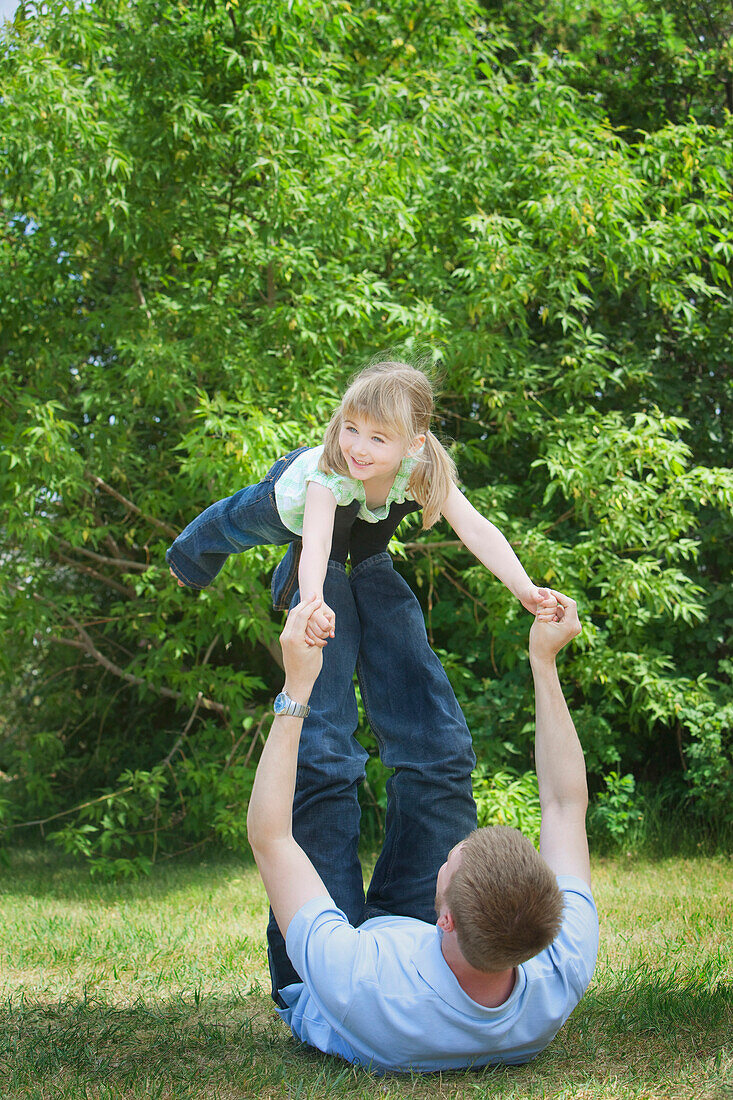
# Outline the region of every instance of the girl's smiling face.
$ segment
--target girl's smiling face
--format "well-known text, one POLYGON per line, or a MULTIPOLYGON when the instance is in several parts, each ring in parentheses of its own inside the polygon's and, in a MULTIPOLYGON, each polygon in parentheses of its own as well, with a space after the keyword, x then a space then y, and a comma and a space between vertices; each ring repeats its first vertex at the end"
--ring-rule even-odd
MULTIPOLYGON (((344 418, 339 436, 339 446, 348 466, 350 475, 361 481, 394 478, 403 459, 408 452, 403 439, 397 436, 393 430, 388 430, 366 418, 357 414, 344 418)), ((415 449, 420 446, 420 437, 417 438, 415 449)))

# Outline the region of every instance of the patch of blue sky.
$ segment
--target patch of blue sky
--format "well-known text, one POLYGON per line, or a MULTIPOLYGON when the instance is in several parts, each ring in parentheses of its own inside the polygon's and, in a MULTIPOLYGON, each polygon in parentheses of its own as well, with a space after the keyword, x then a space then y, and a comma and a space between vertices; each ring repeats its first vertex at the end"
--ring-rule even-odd
POLYGON ((0 23, 12 18, 18 6, 18 0, 0 0, 0 23))

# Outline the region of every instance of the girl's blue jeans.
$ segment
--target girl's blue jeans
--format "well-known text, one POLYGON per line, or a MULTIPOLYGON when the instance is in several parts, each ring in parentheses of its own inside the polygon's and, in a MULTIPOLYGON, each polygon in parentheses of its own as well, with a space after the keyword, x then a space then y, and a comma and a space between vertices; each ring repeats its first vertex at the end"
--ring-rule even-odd
MULTIPOLYGON (((408 584, 395 572, 390 555, 383 551, 363 561, 348 574, 340 562, 329 561, 323 596, 336 615, 336 636, 324 649, 324 664, 310 699, 311 715, 303 722, 293 812, 293 835, 311 859, 334 900, 355 926, 376 915, 400 914, 435 923, 435 878, 450 849, 477 826, 470 776, 475 763, 470 734, 441 663, 429 646, 422 611, 408 584), (354 735, 359 721, 352 674, 356 671, 367 718, 384 764, 394 772, 388 781, 384 844, 365 897, 358 853, 360 822, 358 788, 364 777, 367 754, 354 735)), ((283 939, 271 914, 267 932, 274 999, 279 989, 300 980, 287 956, 283 939)), ((273 580, 273 599, 278 604, 289 586, 293 603, 297 603, 297 553, 291 546, 273 580)))

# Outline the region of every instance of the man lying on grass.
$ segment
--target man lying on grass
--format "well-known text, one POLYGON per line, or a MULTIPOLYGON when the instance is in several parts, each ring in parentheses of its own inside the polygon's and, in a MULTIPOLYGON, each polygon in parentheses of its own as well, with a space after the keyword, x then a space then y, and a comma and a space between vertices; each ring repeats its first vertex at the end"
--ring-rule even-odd
MULTIPOLYGON (((437 926, 400 915, 375 917, 354 928, 334 904, 313 865, 292 837, 292 813, 301 717, 276 716, 257 771, 248 814, 248 836, 277 922, 286 939, 288 953, 303 982, 280 991, 288 1007, 281 1012, 296 1037, 324 1051, 376 1070, 431 1071, 496 1063, 520 1063, 533 1057, 549 1043, 583 995, 593 973, 598 943, 598 921, 592 897, 585 820, 587 792, 583 754, 559 683, 555 656, 581 629, 574 601, 557 592, 558 621, 535 620, 530 631, 529 651, 536 696, 536 762, 542 813, 540 853, 517 830, 495 827, 476 830, 449 851, 436 880, 437 926)), ((287 696, 305 705, 321 668, 322 650, 307 644, 304 629, 318 601, 312 600, 292 608, 281 636, 287 696)))

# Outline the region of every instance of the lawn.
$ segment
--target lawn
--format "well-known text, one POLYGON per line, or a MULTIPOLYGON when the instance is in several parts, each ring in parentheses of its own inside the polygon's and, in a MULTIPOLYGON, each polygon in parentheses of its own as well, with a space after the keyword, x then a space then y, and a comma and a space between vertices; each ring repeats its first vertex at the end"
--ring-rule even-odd
POLYGON ((528 1066, 422 1077, 394 1076, 378 1078, 298 1045, 270 1007, 264 944, 266 901, 253 863, 225 856, 159 866, 148 880, 118 884, 90 881, 86 869, 46 850, 28 849, 13 853, 2 882, 0 1096, 62 1100, 109 1098, 284 1098, 456 1098, 505 1097, 512 1100, 587 1100, 641 1098, 733 1099, 733 1027, 731 862, 723 857, 651 861, 626 855, 593 862, 594 888, 601 918, 601 950, 595 980, 581 1004, 547 1051, 528 1066))

